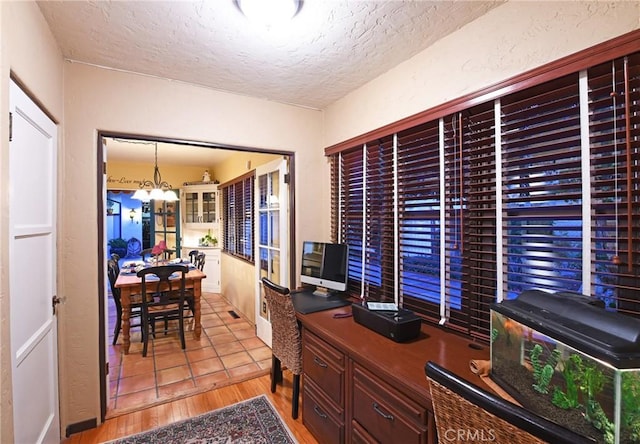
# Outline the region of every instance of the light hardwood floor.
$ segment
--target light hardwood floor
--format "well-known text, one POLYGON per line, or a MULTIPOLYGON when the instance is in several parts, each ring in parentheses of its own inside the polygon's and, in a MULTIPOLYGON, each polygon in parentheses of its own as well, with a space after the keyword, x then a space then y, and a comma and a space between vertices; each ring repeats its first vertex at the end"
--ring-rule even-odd
POLYGON ((266 375, 240 383, 224 387, 120 416, 107 420, 97 428, 78 433, 62 441, 65 444, 88 444, 99 443, 148 430, 194 416, 263 394, 266 394, 279 413, 289 429, 300 444, 318 444, 314 438, 302 423, 302 413, 301 409, 297 420, 293 420, 291 416, 292 374, 285 370, 283 377, 283 385, 278 385, 274 394, 270 393, 270 376, 266 375))
POLYGON ((203 293, 201 304, 202 308, 202 335, 200 340, 194 340, 191 335, 192 323, 187 321, 186 349, 182 350, 177 332, 173 331, 167 335, 160 334, 150 342, 148 356, 142 358, 139 328, 134 330, 130 352, 125 356, 122 347, 122 334, 115 345, 111 345, 113 328, 116 318, 116 309, 111 296, 109 300, 109 344, 107 350, 109 362, 109 392, 107 418, 134 411, 179 398, 269 373, 271 365, 271 350, 256 335, 254 325, 242 317, 230 315, 234 308, 224 297, 215 293, 203 293))

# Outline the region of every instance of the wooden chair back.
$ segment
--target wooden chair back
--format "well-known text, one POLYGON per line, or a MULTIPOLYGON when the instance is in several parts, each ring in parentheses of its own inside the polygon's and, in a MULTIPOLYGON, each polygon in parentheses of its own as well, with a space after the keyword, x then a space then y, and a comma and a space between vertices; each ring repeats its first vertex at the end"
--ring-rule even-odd
POLYGON ((159 318, 164 321, 178 319, 178 332, 180 336, 182 349, 185 349, 184 321, 185 299, 185 279, 189 267, 175 264, 144 268, 136 274, 141 278, 142 300, 143 348, 143 357, 147 354, 149 336, 155 333, 155 323, 159 318))

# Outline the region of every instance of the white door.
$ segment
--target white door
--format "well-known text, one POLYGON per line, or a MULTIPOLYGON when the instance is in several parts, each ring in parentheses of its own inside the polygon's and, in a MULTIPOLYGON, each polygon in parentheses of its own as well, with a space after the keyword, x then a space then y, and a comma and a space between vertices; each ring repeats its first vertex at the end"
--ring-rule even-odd
POLYGON ((52 299, 56 296, 56 184, 57 126, 27 96, 12 80, 10 87, 10 109, 12 120, 12 140, 10 144, 10 212, 9 217, 10 317, 14 432, 15 443, 60 443, 60 436, 58 393, 57 338, 57 320, 52 299))
POLYGON ((288 269, 289 260, 288 249, 289 239, 288 235, 289 205, 288 199, 289 193, 288 185, 285 181, 285 177, 288 171, 288 163, 287 159, 281 159, 256 168, 255 191, 254 195, 256 211, 255 223, 256 267, 256 334, 262 341, 271 347, 271 327, 266 303, 262 289, 261 278, 266 277, 273 282, 284 286, 288 285, 288 269))

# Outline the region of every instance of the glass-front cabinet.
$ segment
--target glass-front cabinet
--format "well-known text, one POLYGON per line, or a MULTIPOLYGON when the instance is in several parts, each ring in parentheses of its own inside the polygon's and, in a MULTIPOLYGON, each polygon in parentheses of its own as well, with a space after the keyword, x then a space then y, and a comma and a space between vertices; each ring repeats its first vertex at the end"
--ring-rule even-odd
POLYGON ((217 185, 209 184, 204 185, 195 185, 183 187, 181 191, 182 209, 184 228, 203 228, 208 229, 216 227, 219 221, 219 202, 217 185))

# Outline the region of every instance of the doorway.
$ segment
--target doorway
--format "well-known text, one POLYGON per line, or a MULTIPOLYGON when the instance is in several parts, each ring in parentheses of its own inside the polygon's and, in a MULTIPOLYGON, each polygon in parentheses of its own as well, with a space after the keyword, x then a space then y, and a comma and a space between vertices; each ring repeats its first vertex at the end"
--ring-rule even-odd
POLYGON ((117 254, 121 261, 128 259, 139 259, 140 252, 150 244, 152 240, 149 228, 149 203, 133 199, 133 191, 124 189, 109 189, 107 193, 107 206, 105 216, 107 258, 111 258, 113 254, 117 254))
MULTIPOLYGON (((124 139, 161 145, 168 144, 178 153, 180 158, 186 158, 195 150, 211 153, 220 152, 231 157, 236 156, 245 158, 249 155, 263 158, 285 158, 293 170, 294 152, 272 151, 242 147, 199 142, 179 141, 171 139, 163 139, 147 136, 103 132, 99 132, 98 139, 99 160, 103 158, 108 164, 110 158, 106 141, 110 139, 124 139)), ((100 324, 100 342, 105 345, 100 353, 101 367, 101 402, 102 420, 107 415, 108 392, 108 376, 106 372, 107 364, 106 346, 109 337, 106 322, 107 309, 105 285, 106 279, 106 273, 100 273, 100 312, 99 316, 100 324)), ((98 169, 100 175, 97 203, 101 216, 106 214, 106 195, 108 186, 106 174, 102 175, 105 170, 102 162, 99 162, 98 169)), ((289 222, 291 236, 287 241, 290 251, 295 251, 294 223, 289 222)), ((188 184, 181 180, 172 179, 176 189, 188 184)), ((99 266, 102 271, 106 269, 105 257, 99 257, 99 266)), ((295 259, 292 254, 288 257, 290 270, 294 268, 295 259)), ((294 188, 292 184, 289 188, 289 201, 293 203, 294 188)), ((256 161, 242 161, 247 168, 252 164, 259 165, 256 161)), ((99 250, 103 251, 107 239, 103 238, 98 241, 102 244, 99 250)), ((170 171, 170 167, 160 165, 163 173, 170 171)), ((195 163, 200 170, 205 168, 206 163, 195 163)), ((178 232, 175 235, 178 242, 184 234, 178 232)), ((127 182, 127 178, 117 177, 118 181, 127 182)), ((99 223, 104 227, 106 215, 99 223)), ((163 220, 162 225, 168 228, 169 223, 163 220)), ((152 229, 154 221, 150 221, 150 229, 152 229)), ((180 201, 175 209, 180 210, 180 201)), ((98 232, 104 235, 104 229, 98 232)), ((149 211, 153 215, 153 208, 149 211)), ((290 222, 294 218, 290 216, 290 222)), ((290 277, 294 274, 289 272, 290 277)), ((158 156, 163 160, 162 155, 158 156)))

